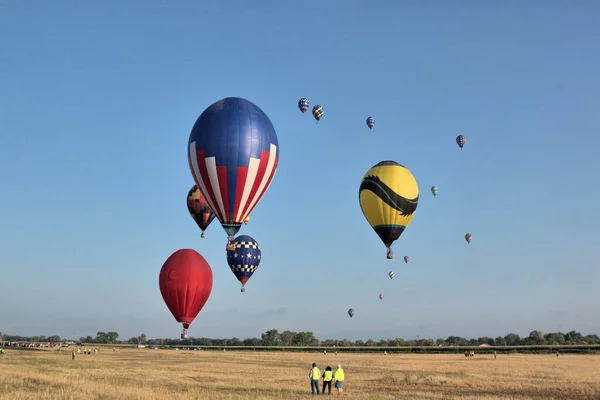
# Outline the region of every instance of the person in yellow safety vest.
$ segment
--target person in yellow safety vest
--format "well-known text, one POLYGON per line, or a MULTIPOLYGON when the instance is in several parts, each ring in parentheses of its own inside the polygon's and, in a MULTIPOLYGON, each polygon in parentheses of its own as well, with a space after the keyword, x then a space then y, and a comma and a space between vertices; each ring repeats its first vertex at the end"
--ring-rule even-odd
POLYGON ((343 386, 344 380, 345 379, 344 372, 341 366, 341 364, 338 364, 338 367, 334 374, 335 386, 337 389, 339 394, 341 394, 343 390, 343 386))
POLYGON ((317 363, 313 363, 312 368, 309 373, 309 376, 311 380, 311 391, 313 396, 315 393, 315 388, 317 393, 315 394, 320 395, 319 383, 320 375, 320 371, 317 367, 317 363))
POLYGON ((331 395, 331 387, 333 376, 332 370, 330 366, 327 366, 325 371, 322 376, 323 376, 323 382, 322 393, 325 394, 325 390, 327 386, 328 389, 328 394, 331 395))

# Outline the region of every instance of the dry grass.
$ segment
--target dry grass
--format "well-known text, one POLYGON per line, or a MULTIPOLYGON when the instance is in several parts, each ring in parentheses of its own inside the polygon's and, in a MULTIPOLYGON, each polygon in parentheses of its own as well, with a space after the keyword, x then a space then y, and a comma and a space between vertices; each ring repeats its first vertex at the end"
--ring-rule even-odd
POLYGON ((346 375, 343 397, 353 399, 463 399, 470 400, 545 399, 600 400, 600 355, 562 355, 558 358, 553 355, 498 355, 497 361, 490 355, 477 355, 470 360, 461 355, 422 355, 344 354, 339 355, 316 353, 182 351, 139 349, 118 349, 114 352, 108 348, 95 355, 80 355, 72 362, 70 352, 7 350, 5 355, 0 357, 0 400, 38 399, 216 399, 279 399, 292 400, 310 395, 308 372, 311 362, 317 362, 322 371, 328 364, 334 369, 339 362, 343 365, 346 375))

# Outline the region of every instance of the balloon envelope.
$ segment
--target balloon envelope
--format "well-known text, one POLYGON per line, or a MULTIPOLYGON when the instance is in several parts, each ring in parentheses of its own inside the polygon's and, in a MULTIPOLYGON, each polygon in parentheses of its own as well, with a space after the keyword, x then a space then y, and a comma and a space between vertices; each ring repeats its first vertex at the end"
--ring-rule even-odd
POLYGON ((259 202, 271 183, 277 169, 279 157, 278 139, 274 127, 265 113, 256 105, 242 98, 230 97, 218 101, 211 105, 199 116, 192 129, 188 143, 188 159, 191 172, 197 185, 231 240, 239 230, 243 222, 259 202))
POLYGON ((368 222, 389 250, 393 242, 397 240, 410 223, 418 206, 419 192, 417 183, 411 172, 405 167, 394 161, 383 161, 370 168, 363 178, 359 190, 359 202, 363 213, 368 222))
POLYGON ((393 271, 390 271, 388 275, 389 275, 390 279, 393 279, 394 275, 395 275, 393 271))
POLYGON ((303 114, 308 110, 309 106, 309 100, 305 98, 301 98, 298 102, 298 107, 302 113, 303 114))
POLYGON ((204 306, 212 291, 213 277, 211 268, 203 256, 191 249, 181 249, 172 254, 164 263, 159 274, 159 285, 162 297, 177 322, 183 323, 186 330, 204 306))
POLYGON ((384 296, 383 294, 379 294, 380 301, 381 300, 385 297, 384 296))
POLYGON ((472 235, 469 233, 468 232, 465 236, 465 241, 466 239, 467 243, 471 243, 470 242, 472 239, 472 235))
POLYGON ((261 259, 261 249, 255 239, 247 235, 240 235, 234 239, 233 244, 236 247, 231 251, 227 251, 227 261, 231 270, 236 277, 242 284, 244 286, 259 266, 261 259))
POLYGON ((371 129, 372 129, 375 123, 375 121, 374 117, 370 116, 369 116, 366 121, 366 123, 370 130, 371 129))
POLYGON ((318 121, 321 119, 324 113, 323 107, 320 105, 315 105, 312 110, 312 113, 315 119, 318 121))
POLYGON ((188 211, 201 230, 203 233, 214 219, 215 216, 205 198, 195 184, 188 193, 187 202, 188 211))
POLYGON ((407 262, 408 264, 409 258, 408 256, 404 256, 404 260, 406 264, 407 262))
POLYGON ((465 136, 461 135, 460 135, 456 137, 456 142, 461 149, 461 151, 467 141, 465 136))
POLYGON ((348 311, 348 315, 352 318, 353 317, 355 313, 353 309, 349 309, 348 311))
POLYGON ((432 186, 431 191, 434 196, 436 196, 439 191, 439 190, 436 186, 432 186))

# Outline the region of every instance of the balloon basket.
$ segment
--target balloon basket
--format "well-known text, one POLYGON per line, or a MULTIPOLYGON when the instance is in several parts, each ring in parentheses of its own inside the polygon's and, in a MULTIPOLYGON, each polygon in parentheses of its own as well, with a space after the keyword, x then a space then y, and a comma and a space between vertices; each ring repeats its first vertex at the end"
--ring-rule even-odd
POLYGON ((245 292, 245 287, 243 286, 242 285, 241 292, 245 292))
POLYGON ((201 238, 205 238, 205 234, 204 232, 201 234, 201 238))
POLYGON ((185 328, 183 331, 182 329, 181 338, 182 339, 186 339, 188 338, 187 331, 185 328))
POLYGON ((393 254, 390 252, 388 252, 387 255, 387 259, 393 259, 393 254))
POLYGON ((235 251, 235 244, 231 243, 228 243, 226 246, 226 251, 235 251))

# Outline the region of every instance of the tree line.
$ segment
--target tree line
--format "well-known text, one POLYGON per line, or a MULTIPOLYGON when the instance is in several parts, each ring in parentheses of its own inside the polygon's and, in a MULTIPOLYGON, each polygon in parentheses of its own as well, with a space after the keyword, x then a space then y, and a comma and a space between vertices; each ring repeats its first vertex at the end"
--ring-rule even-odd
MULTIPOLYGON (((532 331, 528 336, 522 337, 515 333, 509 333, 504 336, 471 338, 465 338, 458 336, 450 336, 446 338, 406 340, 402 338, 384 339, 376 341, 372 339, 351 341, 346 339, 332 339, 320 340, 315 337, 313 332, 296 332, 288 330, 280 332, 276 329, 271 329, 261 334, 261 338, 219 338, 193 337, 186 339, 158 338, 150 339, 144 334, 122 341, 118 340, 119 334, 115 332, 99 332, 94 336, 79 337, 79 343, 166 345, 228 346, 326 346, 330 347, 371 346, 391 347, 396 346, 478 346, 484 344, 495 346, 542 345, 600 345, 600 337, 596 334, 581 335, 578 331, 546 333, 539 330, 532 331)), ((60 336, 56 335, 27 337, 4 334, 0 333, 0 341, 31 342, 51 342, 58 343, 62 341, 60 336)))

